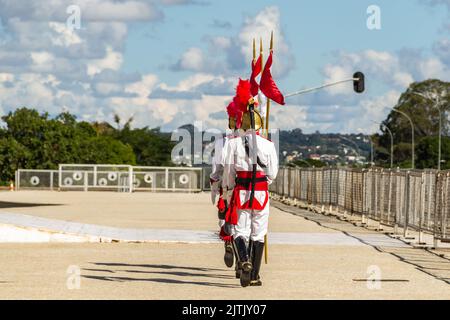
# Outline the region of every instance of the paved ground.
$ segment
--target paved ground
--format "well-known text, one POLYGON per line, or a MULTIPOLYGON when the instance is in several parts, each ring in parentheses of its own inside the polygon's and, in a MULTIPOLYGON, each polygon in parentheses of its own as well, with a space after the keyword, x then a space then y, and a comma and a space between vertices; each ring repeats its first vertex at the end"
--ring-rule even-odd
MULTIPOLYGON (((0 299, 22 298, 51 299, 215 299, 238 298, 238 294, 248 291, 257 299, 450 299, 450 262, 434 254, 407 246, 401 242, 387 238, 381 238, 379 233, 355 227, 345 222, 296 209, 289 213, 281 210, 290 209, 274 203, 281 209, 273 208, 269 231, 304 239, 293 244, 269 244, 269 264, 262 267, 263 288, 241 288, 232 271, 222 263, 223 246, 219 243, 54 243, 0 243, 0 299), (379 283, 367 282, 378 273, 382 279, 379 283), (375 244, 366 241, 373 237, 378 240, 375 244), (349 239, 343 243, 332 239, 349 239)), ((207 194, 132 194, 65 192, 0 192, 0 211, 121 228, 196 230, 200 232, 215 232, 216 218, 207 194), (61 204, 50 206, 34 206, 37 204, 61 204)))

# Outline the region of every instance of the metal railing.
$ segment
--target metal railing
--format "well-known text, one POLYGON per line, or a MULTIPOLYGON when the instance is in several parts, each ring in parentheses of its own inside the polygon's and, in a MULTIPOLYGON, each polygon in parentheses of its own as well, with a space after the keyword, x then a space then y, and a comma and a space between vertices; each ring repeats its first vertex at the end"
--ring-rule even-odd
POLYGON ((196 192, 202 191, 202 185, 203 181, 201 168, 167 167, 154 167, 119 165, 68 164, 60 164, 58 170, 44 170, 22 169, 17 170, 15 177, 16 190, 32 189, 51 190, 81 190, 85 191, 98 190, 105 190, 123 192, 146 191, 173 191, 196 192))
MULTIPOLYGON (((310 169, 285 167, 280 169, 277 179, 270 185, 270 191, 281 196, 300 201, 308 205, 317 206, 322 210, 336 210, 345 214, 360 215, 363 223, 368 218, 379 222, 379 228, 383 225, 393 226, 395 234, 401 232, 406 238, 411 230, 419 232, 419 242, 422 242, 423 232, 432 234, 435 240, 450 241, 450 171, 421 170, 392 170, 376 168, 366 169, 334 168, 324 168, 310 169)), ((40 170, 20 169, 16 171, 16 189, 71 190, 110 190, 122 192, 145 191, 174 191, 197 192, 208 189, 210 168, 158 167, 149 167, 121 165, 73 165, 61 164, 58 170, 40 170)))
POLYGON ((309 206, 317 206, 322 211, 331 211, 336 210, 345 214, 360 215, 364 224, 367 218, 378 222, 380 230, 383 225, 392 226, 395 233, 402 232, 404 237, 408 237, 408 232, 413 230, 419 232, 419 243, 423 242, 424 232, 433 235, 434 240, 450 241, 450 208, 449 204, 450 196, 450 171, 420 170, 391 170, 378 168, 364 169, 336 168, 319 168, 315 169, 293 168, 284 167, 280 169, 277 179, 270 186, 270 191, 281 196, 299 201, 309 206))
POLYGON ((15 186, 16 190, 22 189, 24 190, 28 189, 43 190, 56 190, 58 187, 59 174, 58 170, 51 170, 29 169, 20 169, 15 172, 15 186))

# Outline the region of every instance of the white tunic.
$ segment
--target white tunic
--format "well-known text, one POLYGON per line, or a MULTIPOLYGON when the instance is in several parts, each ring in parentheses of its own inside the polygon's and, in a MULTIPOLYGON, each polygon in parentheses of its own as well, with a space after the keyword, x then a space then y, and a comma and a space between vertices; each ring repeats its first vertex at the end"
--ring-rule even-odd
MULTIPOLYGON (((252 164, 252 132, 246 132, 245 134, 228 140, 224 147, 222 154, 223 171, 222 182, 223 190, 228 190, 227 195, 227 200, 230 201, 235 185, 235 179, 238 172, 252 172, 253 168, 252 164), (249 156, 246 151, 245 144, 246 138, 249 149, 249 156)), ((252 239, 254 241, 264 242, 264 237, 267 233, 269 212, 269 196, 267 190, 255 190, 254 199, 262 206, 262 210, 237 209, 237 216, 238 220, 234 228, 233 235, 235 238, 242 237, 246 240, 252 239)), ((275 146, 272 142, 256 134, 257 144, 257 156, 260 160, 257 164, 257 171, 262 172, 266 175, 269 184, 276 178, 278 171, 278 158, 275 146)), ((251 191, 247 190, 240 190, 237 200, 241 206, 248 201, 250 197, 251 191)))
POLYGON ((211 185, 211 198, 214 205, 216 197, 220 192, 220 188, 222 184, 222 178, 224 169, 223 156, 223 151, 227 143, 230 139, 234 137, 234 135, 229 135, 222 138, 215 140, 214 149, 214 155, 211 160, 212 160, 212 171, 210 175, 211 185))
MULTIPOLYGON (((252 135, 250 131, 246 131, 242 136, 238 136, 228 140, 223 149, 221 162, 223 165, 223 172, 222 187, 226 190, 230 190, 234 188, 235 184, 236 172, 241 171, 251 172, 253 163, 251 157, 248 156, 245 149, 245 139, 248 139, 248 144, 250 148, 250 156, 252 149, 252 135)), ((260 164, 257 164, 257 171, 263 171, 267 177, 269 184, 276 178, 278 171, 278 157, 274 143, 256 134, 257 146, 257 156, 260 160, 260 164), (261 163, 264 167, 260 167, 261 163)))

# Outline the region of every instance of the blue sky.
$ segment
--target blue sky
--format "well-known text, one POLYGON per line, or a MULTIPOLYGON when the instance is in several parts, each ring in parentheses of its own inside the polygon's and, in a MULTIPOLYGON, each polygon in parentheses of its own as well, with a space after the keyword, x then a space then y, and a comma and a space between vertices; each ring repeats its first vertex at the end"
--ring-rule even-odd
POLYGON ((372 132, 378 129, 371 120, 382 121, 399 96, 411 82, 434 78, 449 81, 450 58, 450 0, 362 0, 242 1, 172 0, 107 0, 77 1, 55 0, 45 6, 42 2, 25 1, 15 2, 0 0, 1 29, 0 34, 0 113, 6 113, 24 104, 54 114, 67 110, 88 121, 111 121, 115 112, 125 120, 133 115, 135 126, 161 127, 167 131, 187 123, 202 121, 204 126, 224 128, 226 124, 225 106, 232 96, 238 77, 248 78, 251 38, 262 36, 267 50, 270 31, 274 30, 276 37, 273 72, 281 90, 285 93, 350 76, 358 69, 367 75, 367 92, 357 96, 345 85, 313 94, 289 99, 287 106, 273 106, 273 126, 286 129, 301 128, 306 132, 372 132), (66 7, 71 4, 79 4, 81 12, 81 30, 68 30, 66 7), (381 11, 381 30, 369 30, 366 25, 369 5, 377 5, 381 11))
POLYGON ((429 49, 435 39, 443 35, 439 31, 448 15, 442 8, 436 7, 426 8, 417 1, 406 0, 386 1, 343 0, 339 1, 322 0, 314 1, 233 1, 212 1, 210 5, 168 8, 165 12, 165 22, 156 24, 140 23, 133 26, 126 43, 124 70, 150 72, 156 70, 163 80, 173 84, 179 80, 179 75, 159 67, 178 58, 186 48, 193 46, 206 47, 204 36, 232 36, 237 34, 245 18, 274 4, 279 8, 282 19, 282 28, 296 58, 296 64, 293 68, 290 77, 284 83, 290 91, 295 90, 300 85, 314 84, 322 81, 321 67, 332 59, 334 52, 339 50, 356 51, 367 49, 395 51, 405 47, 429 49), (378 4, 382 11, 382 29, 378 31, 369 31, 366 26, 366 8, 372 4, 378 4), (231 27, 222 29, 211 27, 215 20, 229 23, 231 27))

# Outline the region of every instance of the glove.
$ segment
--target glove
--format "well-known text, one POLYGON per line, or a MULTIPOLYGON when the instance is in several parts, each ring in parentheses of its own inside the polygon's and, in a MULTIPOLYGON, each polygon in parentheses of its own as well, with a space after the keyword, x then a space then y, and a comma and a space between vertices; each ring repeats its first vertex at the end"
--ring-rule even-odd
POLYGON ((232 229, 233 229, 233 225, 229 224, 231 223, 225 222, 224 227, 223 225, 223 229, 226 235, 231 236, 233 234, 232 229))
POLYGON ((228 211, 227 201, 225 200, 221 197, 218 202, 217 209, 218 207, 218 217, 220 220, 224 220, 226 215, 227 209, 228 211))

